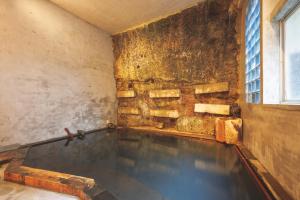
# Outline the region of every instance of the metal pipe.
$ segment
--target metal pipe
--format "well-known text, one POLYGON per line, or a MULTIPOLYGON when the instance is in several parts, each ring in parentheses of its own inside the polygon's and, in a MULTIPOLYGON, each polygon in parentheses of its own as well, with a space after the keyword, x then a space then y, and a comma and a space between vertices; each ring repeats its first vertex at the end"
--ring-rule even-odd
MULTIPOLYGON (((26 148, 30 147, 37 146, 45 144, 59 141, 64 140, 69 138, 68 134, 67 136, 65 136, 54 138, 47 140, 38 142, 30 143, 25 145, 21 145, 18 149, 26 148)), ((93 130, 83 132, 86 134, 84 135, 89 134, 97 132, 101 132, 107 130, 114 129, 116 128, 112 128, 106 127, 105 128, 101 128, 93 130)), ((78 138, 78 133, 74 134, 72 134, 73 136, 73 138, 78 138)))

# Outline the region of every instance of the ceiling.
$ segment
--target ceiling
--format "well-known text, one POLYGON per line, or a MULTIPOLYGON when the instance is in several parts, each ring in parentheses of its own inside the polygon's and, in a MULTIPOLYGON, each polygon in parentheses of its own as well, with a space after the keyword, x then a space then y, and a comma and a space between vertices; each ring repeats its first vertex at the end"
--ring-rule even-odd
POLYGON ((79 17, 111 34, 119 33, 139 26, 145 24, 155 21, 162 18, 176 13, 187 8, 195 5, 199 2, 204 0, 49 0, 61 7, 79 17))

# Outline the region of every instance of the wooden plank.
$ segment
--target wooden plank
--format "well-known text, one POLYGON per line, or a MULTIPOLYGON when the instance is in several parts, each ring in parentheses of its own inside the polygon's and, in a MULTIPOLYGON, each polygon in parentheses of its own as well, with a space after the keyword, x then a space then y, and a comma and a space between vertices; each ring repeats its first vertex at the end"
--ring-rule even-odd
POLYGON ((118 113, 121 114, 128 114, 135 115, 139 115, 140 113, 138 108, 128 107, 119 107, 118 109, 118 113))
POLYGON ((149 97, 152 98, 176 98, 180 97, 180 90, 178 89, 172 89, 170 90, 153 90, 149 91, 149 97))
POLYGON ((178 118, 179 116, 179 112, 176 110, 150 110, 150 116, 160 117, 169 118, 178 118))
POLYGON ((93 179, 77 176, 55 172, 22 166, 18 166, 19 162, 13 165, 11 163, 4 173, 4 178, 5 180, 30 186, 44 189, 49 190, 56 192, 63 193, 80 197, 80 199, 85 200, 89 200, 91 199, 85 192, 91 189, 95 186, 95 182, 93 179))
POLYGON ((8 154, 2 154, 4 158, 13 159, 5 170, 4 173, 4 180, 22 184, 30 186, 44 189, 76 196, 83 200, 91 200, 90 196, 86 193, 95 187, 95 182, 93 179, 56 172, 39 169, 22 166, 25 157, 29 148, 25 148, 23 149, 19 149, 8 154))
POLYGON ((229 83, 227 82, 222 82, 220 83, 207 84, 201 85, 196 86, 195 90, 195 94, 203 94, 212 93, 221 92, 225 92, 229 91, 229 83))
POLYGON ((230 115, 230 105, 226 105, 210 104, 195 104, 194 111, 194 112, 199 113, 208 113, 213 114, 226 115, 230 115))
POLYGON ((136 96, 136 94, 134 90, 129 90, 125 91, 117 91, 117 97, 120 98, 132 98, 136 96))

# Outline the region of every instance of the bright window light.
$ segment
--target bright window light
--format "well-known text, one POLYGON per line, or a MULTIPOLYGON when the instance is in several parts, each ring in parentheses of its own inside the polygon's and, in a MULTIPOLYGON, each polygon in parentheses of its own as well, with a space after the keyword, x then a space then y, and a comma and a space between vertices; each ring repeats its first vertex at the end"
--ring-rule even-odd
POLYGON ((300 7, 298 6, 283 22, 283 47, 284 45, 283 54, 284 63, 283 68, 283 103, 295 103, 300 104, 300 7))
POLYGON ((246 36, 245 34, 246 42, 246 64, 245 62, 246 70, 246 81, 245 85, 246 91, 246 101, 249 103, 253 103, 257 104, 260 103, 260 62, 260 6, 260 0, 249 0, 247 11, 246 20, 246 36))

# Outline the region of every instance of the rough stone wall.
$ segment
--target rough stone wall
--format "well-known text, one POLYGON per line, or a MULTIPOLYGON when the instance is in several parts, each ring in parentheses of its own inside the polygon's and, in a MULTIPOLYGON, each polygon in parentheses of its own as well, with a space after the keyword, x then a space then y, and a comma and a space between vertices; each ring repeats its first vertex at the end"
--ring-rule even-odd
POLYGON ((119 107, 137 107, 141 110, 141 115, 130 115, 118 114, 118 123, 122 126, 155 126, 157 122, 164 122, 166 127, 177 127, 177 130, 213 134, 214 121, 217 116, 209 114, 194 114, 194 103, 236 104, 239 97, 238 86, 238 62, 237 57, 239 53, 238 35, 236 29, 238 10, 233 0, 207 0, 194 7, 185 10, 180 13, 150 24, 142 28, 119 34, 113 36, 114 51, 115 59, 115 75, 118 91, 127 90, 135 90, 138 95, 134 98, 119 98, 119 107), (228 92, 200 95, 194 95, 195 86, 199 84, 216 83, 219 82, 229 82, 230 91, 228 92), (150 99, 148 94, 149 90, 158 89, 177 89, 181 89, 181 98, 150 99), (152 117, 148 114, 150 109, 178 109, 180 116, 179 120, 173 119, 152 117))
POLYGON ((0 0, 0 133, 0 146, 15 143, 30 143, 65 135, 63 128, 67 127, 74 131, 78 129, 88 130, 106 126, 106 120, 116 121, 115 96, 115 83, 113 75, 113 64, 112 41, 110 36, 104 32, 90 25, 46 0, 0 0))

